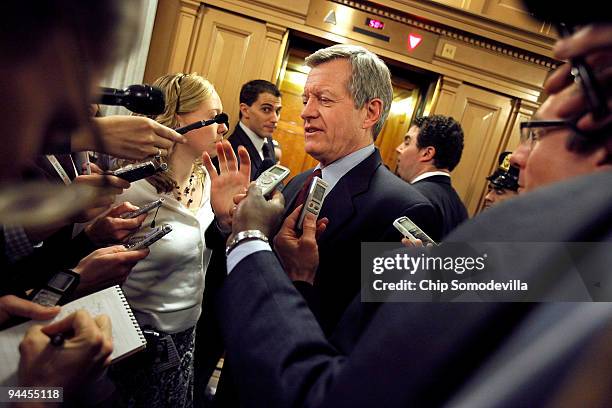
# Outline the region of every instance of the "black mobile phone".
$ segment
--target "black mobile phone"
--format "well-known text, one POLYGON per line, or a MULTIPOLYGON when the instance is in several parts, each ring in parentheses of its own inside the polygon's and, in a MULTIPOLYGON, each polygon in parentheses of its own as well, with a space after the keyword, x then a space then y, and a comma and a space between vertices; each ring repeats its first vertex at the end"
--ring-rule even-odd
POLYGON ((160 239, 164 236, 172 231, 172 227, 166 223, 161 226, 156 228, 144 235, 136 236, 132 237, 124 246, 129 250, 139 250, 148 247, 160 239))
POLYGON ((62 304, 66 299, 70 297, 80 282, 80 275, 71 270, 64 270, 56 273, 47 283, 44 287, 34 291, 30 296, 32 302, 45 306, 54 306, 58 304, 62 304))
POLYGON ((130 182, 132 182, 149 177, 158 172, 167 170, 167 163, 162 163, 157 159, 141 163, 131 164, 111 172, 110 174, 118 177, 130 182))
POLYGON ((146 213, 154 209, 159 207, 163 204, 164 200, 165 199, 161 198, 159 199, 151 202, 143 206, 137 210, 121 214, 119 218, 125 219, 129 219, 137 217, 142 214, 146 213))

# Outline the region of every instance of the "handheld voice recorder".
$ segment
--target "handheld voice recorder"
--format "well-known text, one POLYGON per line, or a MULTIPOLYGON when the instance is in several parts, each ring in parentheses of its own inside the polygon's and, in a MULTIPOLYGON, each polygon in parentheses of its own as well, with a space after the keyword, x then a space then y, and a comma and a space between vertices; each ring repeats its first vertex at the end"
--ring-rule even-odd
POLYGON ((118 177, 130 182, 132 182, 149 177, 160 171, 166 171, 168 167, 166 163, 161 163, 159 159, 155 159, 143 163, 131 164, 111 172, 110 174, 118 177))
POLYGON ((297 230, 301 231, 302 229, 304 219, 307 212, 311 212, 318 217, 326 194, 326 191, 329 186, 327 182, 318 177, 314 177, 308 191, 308 194, 300 213, 296 227, 297 230))
POLYGON ((147 213, 150 211, 159 207, 163 204, 164 201, 163 197, 159 199, 151 202, 145 205, 137 210, 121 214, 119 218, 124 219, 130 219, 135 218, 142 214, 147 213))
POLYGON ((395 220, 393 224, 395 228, 403 234, 407 238, 411 240, 420 239, 425 246, 430 245, 437 245, 437 243, 432 239, 420 228, 406 216, 404 216, 395 220))
POLYGON ((276 164, 261 174, 256 180, 256 185, 262 190, 262 195, 266 196, 272 192, 290 173, 289 169, 283 166, 276 164))
POLYGON ((153 230, 144 235, 136 236, 132 237, 124 246, 129 250, 139 250, 148 247, 160 239, 164 236, 172 231, 172 227, 167 224, 163 224, 162 226, 154 228, 153 230))

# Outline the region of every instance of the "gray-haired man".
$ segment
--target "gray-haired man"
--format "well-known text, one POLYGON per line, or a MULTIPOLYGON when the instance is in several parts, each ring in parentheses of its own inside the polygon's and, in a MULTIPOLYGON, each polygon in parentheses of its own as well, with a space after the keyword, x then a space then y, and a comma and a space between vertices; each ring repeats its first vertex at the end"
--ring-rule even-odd
MULTIPOLYGON (((336 45, 318 51, 306 58, 306 64, 311 67, 303 92, 303 110, 305 149, 308 154, 320 162, 316 167, 296 176, 283 191, 286 201, 285 218, 301 204, 298 198, 301 189, 310 183, 311 176, 318 173, 330 185, 318 219, 327 218, 329 222, 319 241, 320 265, 315 275, 290 276, 305 296, 326 332, 331 333, 339 318, 360 287, 359 260, 360 243, 370 241, 398 241, 401 237, 392 224, 397 217, 408 216, 430 234, 436 230, 433 207, 420 193, 393 175, 382 163, 380 154, 373 144, 388 115, 392 99, 392 88, 389 70, 381 59, 364 48, 350 45, 336 45)), ((277 248, 280 257, 285 266, 297 260, 284 258, 282 248, 277 248)))

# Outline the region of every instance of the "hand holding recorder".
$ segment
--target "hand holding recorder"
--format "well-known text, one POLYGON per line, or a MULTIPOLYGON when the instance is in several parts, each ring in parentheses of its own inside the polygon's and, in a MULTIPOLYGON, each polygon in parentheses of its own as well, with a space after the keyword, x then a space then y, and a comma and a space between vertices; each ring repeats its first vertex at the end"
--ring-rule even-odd
POLYGON ((274 248, 289 278, 293 281, 301 281, 313 284, 319 263, 319 257, 317 241, 318 237, 325 231, 329 220, 325 218, 317 221, 317 215, 313 212, 303 210, 303 206, 299 206, 286 218, 274 239, 274 248), (297 225, 299 217, 302 217, 302 224, 299 231, 297 225))
POLYGON ((151 209, 155 208, 152 204, 157 202, 157 201, 145 206, 139 208, 128 202, 122 203, 114 207, 106 214, 98 218, 92 223, 86 226, 84 230, 88 237, 95 245, 100 246, 122 242, 124 239, 138 230, 147 216, 147 212, 151 209))
POLYGON ((426 234, 426 233, 407 217, 403 216, 395 220, 393 224, 396 229, 404 235, 404 237, 416 244, 415 246, 419 246, 417 240, 420 240, 423 245, 428 246, 437 246, 437 243, 426 234))

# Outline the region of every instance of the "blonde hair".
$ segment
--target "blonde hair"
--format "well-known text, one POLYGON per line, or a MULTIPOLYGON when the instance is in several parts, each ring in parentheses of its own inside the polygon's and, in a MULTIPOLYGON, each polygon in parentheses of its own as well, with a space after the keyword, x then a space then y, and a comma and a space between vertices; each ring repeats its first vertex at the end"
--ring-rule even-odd
MULTIPOLYGON (((179 122, 176 114, 183 114, 192 112, 198 109, 202 103, 211 98, 216 92, 212 84, 206 79, 196 73, 187 74, 179 73, 167 74, 157 79, 153 85, 161 89, 165 95, 166 107, 163 113, 153 118, 159 123, 171 128, 175 128, 179 127, 179 122)), ((158 193, 169 193, 173 191, 176 185, 172 168, 169 166, 168 171, 157 174, 148 178, 147 181, 155 187, 158 193)), ((198 173, 198 178, 202 177, 204 173, 200 166, 196 164, 196 170, 198 173)), ((172 155, 170 150, 168 158, 172 155)))

